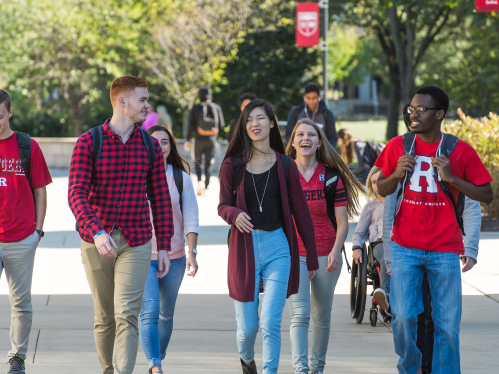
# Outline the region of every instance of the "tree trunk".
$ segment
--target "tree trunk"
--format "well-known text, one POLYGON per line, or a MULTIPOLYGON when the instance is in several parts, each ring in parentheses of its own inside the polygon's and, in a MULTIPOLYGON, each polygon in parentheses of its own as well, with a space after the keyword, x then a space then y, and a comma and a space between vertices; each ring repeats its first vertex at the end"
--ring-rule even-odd
POLYGON ((388 110, 387 119, 388 121, 387 126, 386 139, 389 140, 394 137, 398 136, 398 128, 399 110, 400 98, 401 94, 399 76, 392 74, 390 76, 390 88, 388 110))

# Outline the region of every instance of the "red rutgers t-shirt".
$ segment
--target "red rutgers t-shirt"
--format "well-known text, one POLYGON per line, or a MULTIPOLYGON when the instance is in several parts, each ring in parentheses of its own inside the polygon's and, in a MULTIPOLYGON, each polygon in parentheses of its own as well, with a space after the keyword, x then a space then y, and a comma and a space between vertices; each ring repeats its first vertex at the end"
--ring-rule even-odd
MULTIPOLYGON (((401 246, 426 250, 464 254, 463 238, 456 217, 454 208, 450 199, 444 192, 434 176, 434 170, 431 164, 431 157, 435 157, 440 143, 424 143, 416 137, 415 145, 416 163, 413 175, 405 189, 399 211, 396 216, 392 233, 392 239, 401 246)), ((449 157, 451 171, 455 176, 475 185, 480 185, 493 181, 492 177, 481 161, 475 150, 464 141, 459 141, 449 157)), ((399 158, 404 155, 402 136, 398 136, 390 141, 384 149, 374 165, 382 168, 382 174, 388 178, 396 169, 399 158)), ((459 194, 458 190, 450 186, 453 195, 456 202, 459 194)))
MULTIPOLYGON (((22 166, 17 141, 17 134, 15 133, 6 139, 0 139, 0 242, 7 243, 20 241, 31 235, 36 230, 35 219, 35 210, 33 196, 22 166)), ((44 158, 40 148, 37 142, 31 139, 31 177, 33 189, 41 188, 51 183, 52 180, 44 158)))
MULTIPOLYGON (((336 233, 330 218, 327 214, 327 207, 325 197, 325 180, 325 165, 319 162, 314 173, 308 182, 300 175, 301 184, 304 191, 311 214, 314 226, 318 256, 328 256, 334 245, 336 238, 336 233)), ((346 198, 345 190, 341 178, 339 178, 335 198, 335 207, 344 206, 348 205, 346 198)), ((302 241, 298 234, 298 239, 300 256, 306 256, 306 251, 302 241)))

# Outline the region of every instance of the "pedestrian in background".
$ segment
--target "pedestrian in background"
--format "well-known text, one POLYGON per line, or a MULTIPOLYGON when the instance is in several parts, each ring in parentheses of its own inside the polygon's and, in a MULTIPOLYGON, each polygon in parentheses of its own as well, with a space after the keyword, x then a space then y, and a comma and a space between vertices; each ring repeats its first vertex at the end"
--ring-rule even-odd
POLYGON ((150 105, 147 110, 147 114, 146 119, 142 124, 141 129, 146 130, 155 125, 158 120, 158 113, 154 111, 154 109, 153 105, 150 105))
POLYGON ((307 264, 306 249, 302 240, 298 238, 300 261, 300 284, 298 292, 289 298, 290 321, 290 332, 294 371, 298 374, 322 374, 325 366, 331 325, 331 313, 335 287, 341 272, 342 264, 341 252, 348 234, 348 218, 358 214, 359 208, 358 192, 363 188, 330 144, 319 126, 309 119, 301 119, 294 128, 285 152, 296 162, 300 175, 300 180, 313 219, 319 264, 319 268, 314 278, 310 280, 307 276, 307 264), (312 319, 311 354, 309 366, 308 334, 310 319, 312 319))
POLYGON ((246 106, 236 127, 234 137, 228 149, 220 171, 220 202, 218 208, 219 215, 230 225, 228 275, 229 294, 235 301, 237 328, 237 342, 243 373, 257 374, 254 349, 258 328, 258 317, 260 282, 263 278, 263 300, 260 320, 263 338, 263 374, 276 374, 278 370, 281 344, 281 321, 286 298, 298 292, 300 273, 299 248, 296 231, 300 234, 306 250, 308 277, 312 280, 319 266, 317 256, 313 223, 300 182, 300 176, 295 162, 284 154, 284 148, 275 115, 270 104, 262 100, 254 100, 246 106))
POLYGON ((173 217, 171 200, 165 173, 164 159, 159 142, 135 124, 146 120, 149 96, 146 81, 132 76, 124 76, 113 81, 110 94, 114 115, 92 133, 88 131, 77 139, 70 165, 68 198, 70 207, 76 218, 81 239, 81 253, 94 304, 95 320, 94 335, 99 359, 103 373, 133 374, 139 342, 138 318, 144 290, 151 262, 151 226, 147 196, 152 210, 158 253, 158 278, 164 277, 168 271, 168 253, 171 249, 171 239, 173 235, 173 217), (93 163, 94 152, 99 143, 103 146, 99 158, 93 163), (100 142, 91 140, 98 137, 100 142))
POLYGON ((25 134, 12 131, 9 124, 9 120, 13 114, 10 94, 6 91, 0 89, 0 252, 0 277, 4 268, 9 290, 9 299, 11 307, 11 316, 10 337, 11 349, 8 354, 9 374, 25 374, 25 363, 32 322, 32 314, 31 291, 35 252, 40 240, 44 235, 43 228, 47 205, 47 197, 46 186, 53 182, 41 150, 37 142, 25 134))
MULTIPOLYGON (((241 112, 242 114, 242 112, 248 103, 249 103, 257 98, 255 94, 249 93, 245 93, 240 96, 238 101, 241 112)), ((238 121, 239 121, 239 116, 238 118, 234 119, 230 125, 230 129, 228 135, 228 140, 229 144, 232 139, 234 134, 234 130, 238 121)))
MULTIPOLYGON (((198 206, 190 175, 190 170, 188 162, 178 151, 177 145, 173 136, 169 130, 161 126, 157 125, 148 129, 148 133, 154 138, 158 140, 161 145, 172 205, 172 210, 174 226, 174 234, 171 240, 171 251, 169 255, 170 266, 168 272, 163 278, 159 278, 160 273, 158 259, 157 240, 153 229, 151 262, 142 302, 140 317, 140 332, 143 348, 149 364, 149 373, 163 373, 161 362, 165 357, 173 329, 173 319, 176 301, 186 268, 188 272, 187 275, 194 277, 198 271, 197 256, 197 242, 199 227, 198 206), (186 236, 189 248, 188 257, 186 257, 184 236, 186 236)), ((151 211, 151 221, 153 222, 152 209, 151 211)))
POLYGON ((191 148, 190 138, 194 137, 193 145, 194 151, 194 168, 198 179, 197 195, 201 195, 204 190, 201 184, 202 174, 201 168, 202 158, 204 154, 204 167, 205 181, 204 188, 206 189, 209 185, 211 173, 210 171, 212 159, 214 156, 216 136, 225 126, 224 118, 222 110, 220 106, 212 102, 212 97, 211 90, 207 87, 203 87, 199 89, 198 96, 201 102, 193 106, 189 114, 188 125, 188 131, 186 141, 183 145, 187 151, 191 148))
POLYGON ((337 145, 338 138, 336 130, 336 121, 333 112, 328 108, 326 103, 321 96, 320 88, 314 84, 310 84, 305 87, 303 97, 304 103, 293 108, 289 114, 285 131, 285 137, 288 142, 296 124, 297 124, 300 119, 305 118, 311 119, 314 122, 319 126, 326 136, 333 148, 337 145))
POLYGON ((170 133, 173 133, 172 126, 172 119, 168 112, 166 107, 162 105, 161 105, 157 107, 158 118, 155 124, 164 127, 168 129, 170 133))

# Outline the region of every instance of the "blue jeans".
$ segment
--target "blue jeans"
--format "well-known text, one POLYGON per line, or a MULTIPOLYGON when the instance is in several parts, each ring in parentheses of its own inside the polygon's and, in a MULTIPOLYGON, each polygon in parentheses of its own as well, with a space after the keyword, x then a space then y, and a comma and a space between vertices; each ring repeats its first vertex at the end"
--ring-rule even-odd
POLYGON ((255 261, 255 286, 253 302, 243 302, 235 301, 235 305, 237 325, 237 343, 240 357, 244 362, 249 363, 254 359, 255 354, 254 347, 258 330, 259 287, 260 279, 263 278, 264 290, 261 313, 261 327, 263 339, 263 374, 276 374, 279 364, 281 344, 281 325, 283 309, 285 305, 287 293, 291 262, 289 245, 282 228, 271 232, 256 230, 252 231, 255 261))
POLYGON ((338 269, 327 274, 325 270, 328 265, 328 256, 319 256, 319 268, 311 282, 308 278, 308 271, 306 263, 306 257, 300 257, 300 281, 299 292, 289 298, 290 322, 290 332, 293 361, 293 366, 295 373, 309 372, 308 359, 308 333, 310 318, 312 316, 312 337, 311 341, 312 351, 310 359, 310 370, 314 372, 324 370, 326 356, 330 334, 331 314, 335 287, 341 272, 342 264, 342 258, 340 254, 340 263, 338 269))
POLYGON ((417 323, 418 315, 424 312, 422 287, 423 275, 426 270, 431 292, 431 305, 435 331, 432 370, 432 374, 460 374, 459 334, 462 309, 462 292, 459 255, 454 253, 430 251, 404 247, 392 242, 393 256, 391 283, 391 306, 393 314, 392 324, 395 349, 400 358, 397 366, 400 374, 418 374, 422 364, 422 356, 416 345, 417 337, 417 323))
POLYGON ((166 355, 166 351, 169 344, 173 328, 173 318, 176 301, 186 268, 186 255, 181 258, 172 260, 168 274, 161 279, 155 278, 155 273, 158 272, 158 261, 151 261, 147 280, 142 301, 140 316, 140 332, 143 349, 148 360, 149 368, 156 366, 161 366, 161 361, 166 355))

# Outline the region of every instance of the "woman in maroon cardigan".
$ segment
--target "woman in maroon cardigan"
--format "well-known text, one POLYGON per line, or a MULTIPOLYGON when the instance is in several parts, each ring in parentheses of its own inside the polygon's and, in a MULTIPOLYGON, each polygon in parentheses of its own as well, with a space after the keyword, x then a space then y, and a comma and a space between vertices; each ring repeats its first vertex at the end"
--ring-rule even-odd
POLYGON ((234 136, 229 145, 220 173, 220 203, 218 207, 219 215, 230 225, 228 275, 229 294, 235 301, 237 328, 237 340, 243 373, 256 374, 257 370, 254 360, 254 346, 258 329, 259 284, 262 278, 264 291, 261 315, 261 326, 263 338, 263 374, 276 374, 279 362, 281 340, 280 327, 286 298, 298 292, 300 264, 298 241, 292 218, 307 251, 307 269, 311 280, 319 267, 312 219, 300 182, 299 172, 294 161, 284 155, 284 149, 275 115, 270 104, 262 100, 255 100, 246 106, 236 126, 234 136), (289 166, 285 172, 282 161, 289 166), (285 182, 288 173, 289 187, 285 182))

